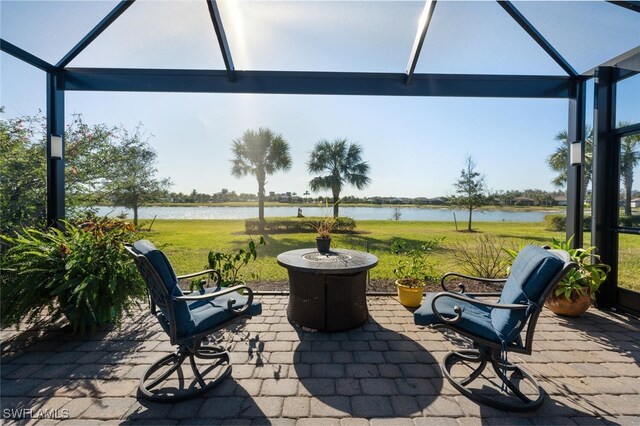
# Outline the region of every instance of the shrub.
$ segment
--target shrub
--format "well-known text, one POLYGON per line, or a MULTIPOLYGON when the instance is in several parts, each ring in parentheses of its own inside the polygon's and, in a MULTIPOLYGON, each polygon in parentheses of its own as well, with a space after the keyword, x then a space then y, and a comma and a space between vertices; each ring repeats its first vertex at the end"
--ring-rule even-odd
POLYGON ((633 227, 635 228, 640 227, 640 216, 621 216, 620 219, 619 223, 621 227, 633 227))
MULTIPOLYGON (((265 218, 264 232, 271 234, 282 233, 312 233, 317 231, 310 223, 314 221, 318 222, 323 218, 265 218)), ((334 233, 350 233, 354 231, 356 227, 356 223, 352 218, 344 217, 339 217, 332 231, 334 233)), ((260 223, 258 219, 247 219, 245 222, 245 232, 248 234, 254 234, 259 232, 259 227, 260 223)))
POLYGON ((558 214, 549 214, 544 217, 545 229, 549 231, 564 231, 566 228, 566 216, 558 214))
POLYGON ((426 281, 435 282, 437 279, 434 266, 427 258, 427 253, 438 247, 444 238, 434 238, 429 240, 423 244, 413 246, 404 240, 398 239, 393 242, 391 246, 391 250, 392 254, 398 255, 396 266, 393 271, 400 283, 408 287, 412 287, 417 288, 425 286, 426 281))
MULTIPOLYGON (((565 231, 566 227, 566 215, 552 214, 544 216, 545 225, 545 229, 549 231, 556 231, 560 232, 565 231)), ((591 215, 585 215, 583 219, 583 231, 587 232, 591 231, 591 215)), ((640 226, 640 217, 637 222, 640 226)))
POLYGON ((124 250, 123 243, 136 241, 138 237, 133 225, 119 220, 103 218, 92 222, 86 222, 79 226, 65 222, 63 231, 52 228, 42 231, 31 228, 14 237, 2 237, 3 241, 10 246, 3 257, 1 266, 2 279, 0 283, 1 321, 3 326, 19 325, 21 321, 33 324, 44 310, 54 321, 65 315, 75 331, 94 330, 97 326, 115 320, 118 324, 124 312, 128 312, 134 302, 146 295, 146 287, 134 264, 124 250))
MULTIPOLYGON (((215 281, 218 286, 223 287, 239 284, 244 284, 240 270, 252 260, 256 260, 257 256, 257 246, 266 244, 265 239, 261 236, 257 245, 253 240, 249 241, 246 248, 240 248, 235 252, 227 253, 210 251, 208 255, 208 264, 204 267, 212 270, 210 277, 215 281)), ((191 282, 191 291, 196 286, 203 287, 201 281, 191 282)))
POLYGON ((483 235, 472 239, 466 239, 459 241, 453 243, 451 247, 451 255, 460 266, 462 272, 472 276, 488 278, 502 278, 506 276, 508 267, 510 263, 510 257, 504 249, 506 244, 504 240, 488 235, 483 235))

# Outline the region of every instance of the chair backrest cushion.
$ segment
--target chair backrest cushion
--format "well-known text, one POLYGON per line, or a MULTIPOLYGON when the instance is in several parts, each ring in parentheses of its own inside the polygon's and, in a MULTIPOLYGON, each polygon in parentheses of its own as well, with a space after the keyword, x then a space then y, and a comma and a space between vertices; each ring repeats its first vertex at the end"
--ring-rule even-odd
MULTIPOLYGON (((184 295, 179 286, 177 277, 169 261, 164 253, 156 248, 149 240, 140 240, 133 244, 134 252, 145 257, 151 264, 161 279, 169 295, 173 297, 184 295)), ((176 326, 179 335, 189 335, 196 326, 186 303, 182 301, 173 301, 172 303, 174 317, 176 322, 176 326)), ((168 321, 170 315, 162 305, 158 305, 162 313, 168 321)), ((148 283, 148 285, 156 285, 153 283, 148 283)))
MULTIPOLYGON (((511 268, 510 274, 505 284, 498 303, 505 304, 526 304, 534 302, 540 310, 544 302, 542 298, 549 286, 554 285, 553 280, 562 269, 565 264, 558 256, 538 246, 529 245, 524 247, 517 256, 511 268)), ((497 334, 505 343, 510 344, 523 328, 527 313, 523 310, 517 311, 497 308, 492 310, 491 317, 492 325, 497 334)))

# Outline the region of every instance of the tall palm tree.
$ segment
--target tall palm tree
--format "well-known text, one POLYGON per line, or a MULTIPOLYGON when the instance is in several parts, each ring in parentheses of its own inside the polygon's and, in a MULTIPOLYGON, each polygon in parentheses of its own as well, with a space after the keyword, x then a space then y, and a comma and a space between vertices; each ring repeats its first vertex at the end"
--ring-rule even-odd
MULTIPOLYGON (((634 168, 640 163, 640 153, 637 149, 640 144, 640 135, 636 134, 637 135, 627 136, 621 139, 620 173, 625 195, 624 208, 624 213, 627 217, 632 215, 631 205, 634 177, 634 168)), ((624 127, 633 124, 630 122, 620 122, 617 127, 624 127)))
POLYGON ((246 130, 241 138, 232 141, 232 152, 234 157, 231 161, 232 165, 231 172, 235 177, 242 177, 248 175, 252 175, 256 177, 258 184, 259 220, 261 229, 264 229, 264 204, 266 177, 280 170, 288 172, 291 168, 291 158, 289 153, 290 147, 281 134, 277 134, 267 128, 259 128, 257 132, 253 130, 246 130))
MULTIPOLYGON (((557 173, 556 177, 551 182, 558 187, 562 187, 566 186, 568 169, 568 133, 565 129, 557 133, 554 138, 558 143, 556 150, 546 159, 550 169, 557 173)), ((592 176, 593 142, 593 131, 591 127, 586 126, 585 149, 584 171, 583 194, 583 198, 586 194, 586 191, 591 180, 592 176)))
POLYGON ((321 175, 313 178, 309 184, 312 191, 318 191, 324 189, 331 189, 333 198, 333 217, 338 217, 339 208, 338 203, 341 191, 345 185, 350 184, 360 190, 364 188, 370 183, 370 179, 367 175, 369 171, 369 165, 361 160, 362 148, 358 143, 348 143, 347 139, 337 139, 331 142, 325 139, 316 143, 307 164, 309 173, 321 175))

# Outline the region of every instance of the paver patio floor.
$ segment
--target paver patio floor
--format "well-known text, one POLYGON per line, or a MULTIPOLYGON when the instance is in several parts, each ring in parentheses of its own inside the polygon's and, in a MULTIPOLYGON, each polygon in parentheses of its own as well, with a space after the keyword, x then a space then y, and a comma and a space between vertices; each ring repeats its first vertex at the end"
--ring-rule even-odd
POLYGON ((222 336, 232 352, 233 372, 219 387, 199 398, 175 404, 150 403, 136 397, 138 381, 145 368, 164 354, 173 350, 158 324, 145 310, 126 320, 120 329, 108 328, 89 336, 73 335, 66 329, 48 331, 31 345, 20 346, 24 340, 38 335, 37 331, 2 330, 3 352, 1 368, 2 417, 5 424, 20 423, 47 414, 52 418, 39 420, 37 424, 92 424, 96 423, 197 424, 393 425, 452 424, 640 424, 640 321, 632 317, 592 309, 579 319, 558 318, 545 309, 538 323, 533 356, 510 354, 509 360, 519 363, 533 373, 548 394, 544 404, 537 412, 520 414, 506 413, 473 403, 460 395, 442 376, 438 363, 448 351, 464 343, 452 336, 414 326, 411 312, 390 296, 368 296, 370 320, 354 330, 337 333, 312 333, 291 325, 286 318, 287 296, 261 295, 264 315, 241 322, 230 332, 222 336))

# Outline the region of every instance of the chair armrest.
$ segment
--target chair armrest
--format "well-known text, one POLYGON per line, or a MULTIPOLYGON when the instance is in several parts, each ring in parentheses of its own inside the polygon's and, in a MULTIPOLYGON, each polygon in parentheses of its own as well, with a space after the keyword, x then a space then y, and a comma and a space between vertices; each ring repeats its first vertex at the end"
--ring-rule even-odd
POLYGON ((247 301, 244 305, 237 309, 233 307, 236 301, 232 298, 229 299, 227 303, 227 308, 235 314, 241 314, 247 311, 252 303, 254 297, 252 289, 245 285, 237 285, 239 286, 230 287, 213 293, 209 293, 194 295, 186 295, 173 297, 174 300, 185 301, 205 301, 212 300, 220 296, 236 292, 240 290, 246 290, 247 301))
POLYGON ((453 311, 456 315, 452 318, 447 318, 443 317, 436 307, 436 300, 443 297, 448 297, 464 301, 471 304, 500 309, 523 310, 528 309, 528 305, 520 304, 500 304, 492 302, 488 302, 469 297, 458 293, 448 292, 442 292, 435 295, 432 300, 431 307, 433 312, 439 320, 446 324, 454 324, 458 322, 462 319, 462 310, 459 305, 454 305, 453 311))
MULTIPOLYGON (((442 276, 440 280, 440 284, 442 288, 445 292, 449 292, 461 294, 465 292, 465 287, 463 283, 458 284, 459 291, 454 292, 446 288, 445 283, 446 279, 453 276, 475 281, 491 284, 502 284, 506 282, 507 278, 501 279, 493 279, 489 278, 477 277, 467 275, 453 272, 449 272, 442 276)), ((486 295, 499 295, 499 293, 494 294, 490 293, 486 295)))
POLYGON ((184 275, 178 276, 177 275, 177 279, 184 279, 191 278, 202 275, 215 272, 216 271, 212 269, 209 269, 202 271, 184 275))

